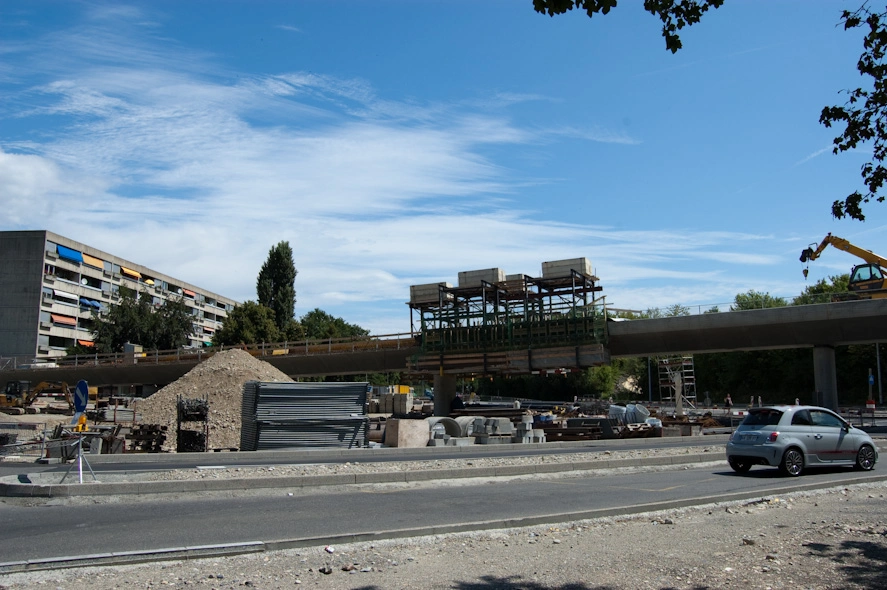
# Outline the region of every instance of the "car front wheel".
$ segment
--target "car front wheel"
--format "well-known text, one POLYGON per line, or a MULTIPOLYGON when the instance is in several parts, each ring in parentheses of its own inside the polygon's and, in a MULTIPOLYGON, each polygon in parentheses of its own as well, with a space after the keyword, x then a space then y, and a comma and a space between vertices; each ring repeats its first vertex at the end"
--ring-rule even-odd
POLYGON ((733 460, 729 460, 728 462, 730 466, 735 472, 740 473, 746 473, 751 469, 752 465, 750 462, 744 461, 733 460))
POLYGON ((874 468, 876 457, 874 449, 869 445, 863 445, 858 452, 855 467, 860 470, 868 471, 874 468))
POLYGON ((782 474, 795 477, 801 475, 804 467, 804 457, 800 450, 796 448, 791 448, 786 450, 781 461, 779 468, 782 474))

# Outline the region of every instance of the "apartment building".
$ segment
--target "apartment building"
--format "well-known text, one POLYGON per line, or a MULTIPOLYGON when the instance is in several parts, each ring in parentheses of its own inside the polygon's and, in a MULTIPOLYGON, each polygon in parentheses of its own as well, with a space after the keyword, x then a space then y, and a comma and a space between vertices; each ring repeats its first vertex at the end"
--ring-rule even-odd
POLYGON ((114 306, 120 299, 120 286, 138 291, 141 297, 149 297, 156 306, 171 297, 182 297, 193 314, 193 326, 189 347, 201 347, 207 345, 235 305, 235 301, 181 280, 65 237, 44 230, 0 232, 0 357, 9 358, 47 360, 64 355, 66 348, 78 344, 89 347, 93 345, 93 310, 101 311, 114 306))

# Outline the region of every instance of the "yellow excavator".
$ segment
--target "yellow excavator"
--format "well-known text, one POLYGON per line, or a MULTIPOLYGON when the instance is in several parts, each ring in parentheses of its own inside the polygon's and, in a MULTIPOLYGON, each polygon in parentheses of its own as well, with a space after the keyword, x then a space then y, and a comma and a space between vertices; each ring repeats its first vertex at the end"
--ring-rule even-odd
POLYGON ((32 388, 30 381, 7 381, 5 390, 0 396, 0 412, 16 415, 27 413, 35 413, 39 411, 31 405, 41 394, 56 397, 63 397, 68 406, 68 410, 73 413, 74 404, 72 391, 69 385, 63 382, 40 382, 32 388))
MULTIPOLYGON (((887 259, 867 250, 857 247, 845 239, 834 236, 829 232, 817 247, 813 244, 802 251, 800 261, 806 263, 817 259, 825 248, 830 245, 858 257, 867 263, 853 266, 850 274, 849 287, 851 298, 866 299, 887 297, 887 281, 884 270, 887 266, 887 259)), ((803 272, 805 278, 809 275, 806 267, 803 272)))

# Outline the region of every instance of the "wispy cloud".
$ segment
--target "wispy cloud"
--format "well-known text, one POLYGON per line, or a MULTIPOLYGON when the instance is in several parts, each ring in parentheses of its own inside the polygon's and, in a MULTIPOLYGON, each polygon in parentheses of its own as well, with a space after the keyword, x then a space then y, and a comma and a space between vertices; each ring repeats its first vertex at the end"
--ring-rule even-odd
POLYGON ((829 153, 833 150, 831 146, 817 150, 798 161, 792 166, 799 166, 825 153, 829 153))

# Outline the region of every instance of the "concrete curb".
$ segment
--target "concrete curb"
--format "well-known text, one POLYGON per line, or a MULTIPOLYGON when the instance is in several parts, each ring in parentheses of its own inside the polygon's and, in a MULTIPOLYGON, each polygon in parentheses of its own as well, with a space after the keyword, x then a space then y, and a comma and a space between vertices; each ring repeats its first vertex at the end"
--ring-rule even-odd
MULTIPOLYGON (((245 451, 210 453, 135 453, 123 455, 100 454, 87 456, 91 465, 114 463, 139 464, 163 462, 168 463, 192 463, 196 454, 205 457, 204 464, 220 465, 236 463, 244 456, 256 459, 277 460, 317 460, 338 459, 342 461, 353 461, 368 462, 380 455, 396 457, 407 454, 427 455, 432 458, 448 454, 483 453, 496 454, 502 452, 503 446, 468 445, 462 446, 403 448, 390 447, 351 449, 296 449, 265 451, 245 451)), ((687 442, 687 437, 647 437, 645 438, 603 439, 591 441, 554 442, 507 445, 503 448, 512 450, 517 447, 527 450, 587 449, 591 451, 599 450, 603 447, 610 448, 639 445, 654 447, 682 446, 687 442)), ((715 434, 693 437, 693 442, 698 442, 698 447, 726 443, 730 435, 715 434)))
POLYGON ((310 537, 230 544, 167 548, 145 551, 136 551, 62 557, 0 563, 0 574, 94 566, 105 566, 219 557, 250 553, 327 545, 380 541, 414 537, 526 527, 632 514, 636 516, 651 512, 774 497, 794 492, 839 488, 860 484, 887 481, 886 475, 854 478, 839 483, 826 482, 785 486, 761 494, 758 489, 717 496, 700 496, 660 502, 565 513, 563 512, 504 520, 486 521, 397 529, 386 531, 361 532, 320 537, 310 537))
POLYGON ((473 478, 498 477, 560 473, 633 467, 669 465, 682 465, 725 460, 723 452, 626 459, 604 459, 597 461, 587 461, 525 465, 510 465, 494 467, 471 467, 447 469, 430 469, 418 471, 401 471, 303 476, 226 479, 218 480, 192 480, 145 482, 91 482, 64 484, 33 484, 14 482, 0 482, 0 496, 11 497, 52 498, 124 495, 145 495, 154 494, 299 488, 375 483, 402 483, 473 478))

